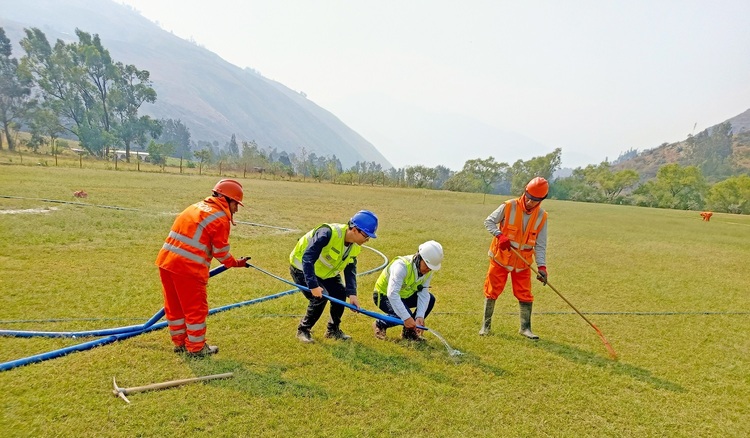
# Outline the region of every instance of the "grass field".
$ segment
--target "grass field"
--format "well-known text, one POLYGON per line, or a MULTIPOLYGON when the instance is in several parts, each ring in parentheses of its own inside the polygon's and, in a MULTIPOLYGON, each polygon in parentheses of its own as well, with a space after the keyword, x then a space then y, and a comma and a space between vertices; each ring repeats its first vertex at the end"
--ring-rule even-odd
MULTIPOLYGON (((303 232, 324 221, 346 221, 357 209, 372 209, 380 218, 379 238, 368 244, 390 257, 413 253, 421 242, 432 238, 442 243, 447 257, 432 283, 438 304, 426 323, 465 355, 452 358, 439 340, 428 333, 426 345, 398 340, 399 330, 391 329, 385 342, 373 338, 370 318, 347 311, 342 327, 354 340, 344 343, 323 339, 324 319, 314 328, 315 345, 303 345, 293 337, 307 301, 299 293, 213 315, 208 320, 208 340, 222 349, 216 357, 195 361, 173 353, 165 330, 60 358, 0 372, 0 436, 111 436, 411 436, 434 437, 477 436, 733 436, 750 436, 750 282, 745 273, 750 256, 750 217, 716 213, 708 224, 693 212, 553 201, 543 203, 549 214, 548 264, 551 283, 602 330, 620 356, 613 362, 594 330, 555 294, 535 281, 534 330, 542 339, 535 343, 518 335, 517 303, 508 289, 499 299, 491 336, 479 337, 489 238, 482 221, 505 198, 448 192, 245 179, 246 201, 236 220, 300 230, 293 232, 246 224, 233 228, 231 239, 234 255, 250 255, 255 265, 288 279, 287 255, 303 232), (232 371, 235 378, 131 395, 130 406, 112 395, 112 377, 125 387, 232 371)), ((143 323, 163 306, 154 259, 177 212, 208 194, 217 177, 35 166, 0 165, 0 196, 0 208, 0 329, 54 331, 98 329, 143 323), (38 198, 87 203, 92 206, 44 202, 38 198), (72 198, 73 190, 87 190, 86 200, 72 198)), ((233 269, 210 280, 209 306, 216 307, 289 290, 289 286, 254 269, 233 269)), ((0 363, 79 343, 73 339, 0 338, 0 363)), ((376 273, 359 278, 360 301, 367 310, 377 310, 370 299, 376 273)), ((365 249, 359 261, 360 271, 379 266, 383 258, 365 249)))

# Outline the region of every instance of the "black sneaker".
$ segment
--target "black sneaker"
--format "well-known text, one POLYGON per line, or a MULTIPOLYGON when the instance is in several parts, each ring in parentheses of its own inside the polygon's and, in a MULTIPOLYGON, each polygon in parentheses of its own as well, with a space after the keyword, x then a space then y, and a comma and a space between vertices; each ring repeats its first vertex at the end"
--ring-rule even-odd
POLYGON ((347 335, 339 328, 334 329, 330 328, 328 328, 325 334, 325 338, 327 338, 345 341, 351 339, 351 336, 347 335))
POLYGON ((211 346, 207 344, 204 344, 203 348, 200 350, 196 352, 187 352, 188 356, 193 357, 204 357, 218 353, 218 349, 219 350, 217 346, 211 346))
POLYGON ((405 327, 402 331, 402 339, 413 341, 424 342, 425 340, 421 335, 417 333, 416 329, 409 329, 405 327))
POLYGON ((299 329, 298 329, 296 337, 302 342, 305 343, 314 343, 314 341, 311 335, 310 331, 299 329))
POLYGON ((181 354, 182 353, 186 353, 187 351, 185 345, 181 345, 179 346, 174 346, 173 351, 175 353, 181 354))
POLYGON ((386 329, 378 327, 377 321, 373 321, 374 336, 378 339, 383 340, 387 339, 386 338, 386 329))

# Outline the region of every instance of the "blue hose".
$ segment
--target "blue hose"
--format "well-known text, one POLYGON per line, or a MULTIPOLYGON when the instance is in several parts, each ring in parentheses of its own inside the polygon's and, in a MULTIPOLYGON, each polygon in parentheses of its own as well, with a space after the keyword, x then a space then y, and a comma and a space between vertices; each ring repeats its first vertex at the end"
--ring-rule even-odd
MULTIPOLYGON (((91 337, 100 336, 107 336, 133 332, 141 332, 153 325, 165 315, 165 310, 163 307, 145 323, 141 325, 134 325, 116 328, 86 331, 66 332, 21 331, 5 330, 0 330, 0 336, 17 337, 29 338, 34 337, 63 338, 91 337)), ((229 269, 223 265, 219 265, 209 271, 209 277, 213 277, 229 269)))
MULTIPOLYGON (((323 293, 323 297, 332 302, 347 307, 354 311, 388 323, 404 326, 404 321, 389 315, 377 313, 360 308, 354 305, 330 296, 323 293)), ((296 287, 300 290, 311 292, 309 288, 292 282, 258 267, 248 262, 248 266, 268 275, 292 286, 296 287)), ((417 328, 424 330, 430 330, 426 327, 417 325, 417 328)))
MULTIPOLYGON (((71 346, 25 358, 3 363, 0 363, 0 372, 25 365, 39 362, 63 356, 76 351, 83 351, 122 340, 152 331, 161 329, 167 327, 167 322, 160 322, 149 326, 137 331, 121 333, 71 346)), ((209 315, 239 307, 255 304, 298 292, 297 288, 267 296, 220 307, 209 310, 209 315)))
MULTIPOLYGON (((41 336, 52 337, 107 336, 102 338, 16 360, 0 363, 0 372, 29 364, 36 363, 63 356, 78 351, 83 351, 129 338, 155 330, 161 329, 167 326, 167 322, 156 322, 164 316, 163 308, 144 324, 140 325, 86 332, 26 332, 1 330, 0 335, 23 337, 41 336), (108 333, 103 335, 93 333, 108 333)), ((209 310, 209 315, 235 308, 265 301, 297 292, 302 286, 290 283, 298 288, 260 298, 232 304, 209 310)), ((393 320, 394 324, 404 324, 399 320, 389 316, 361 310, 350 304, 326 296, 327 299, 332 300, 361 313, 387 321, 393 320)), ((229 268, 220 265, 210 271, 210 277, 220 274, 229 268)), ((248 263, 246 267, 252 267, 283 281, 285 280, 248 263)), ((373 272, 373 269, 365 273, 373 272)))

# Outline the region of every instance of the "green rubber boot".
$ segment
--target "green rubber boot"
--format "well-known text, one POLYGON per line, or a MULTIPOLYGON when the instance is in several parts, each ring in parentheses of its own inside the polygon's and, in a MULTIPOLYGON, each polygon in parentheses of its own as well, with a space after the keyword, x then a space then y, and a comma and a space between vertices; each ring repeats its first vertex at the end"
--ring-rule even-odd
POLYGON ((540 338, 531 331, 531 324, 532 302, 519 302, 520 316, 520 328, 519 333, 524 336, 530 339, 534 340, 538 340, 540 338))
POLYGON ((496 299, 485 298, 484 315, 483 323, 482 327, 479 332, 479 336, 484 336, 490 334, 492 316, 493 316, 496 299))

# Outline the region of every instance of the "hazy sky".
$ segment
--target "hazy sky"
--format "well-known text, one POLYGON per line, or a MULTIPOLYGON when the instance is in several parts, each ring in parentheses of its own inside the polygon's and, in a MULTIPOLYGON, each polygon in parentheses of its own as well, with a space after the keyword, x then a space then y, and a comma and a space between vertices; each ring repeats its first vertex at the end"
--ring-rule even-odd
POLYGON ((239 67, 247 67, 306 95, 369 140, 396 167, 415 164, 444 165, 458 171, 467 159, 493 157, 508 164, 562 148, 563 166, 574 167, 596 164, 632 148, 642 150, 677 141, 750 109, 750 1, 630 0, 626 1, 384 0, 121 0, 181 38, 191 39, 239 67), (516 142, 507 139, 524 137, 516 142))

